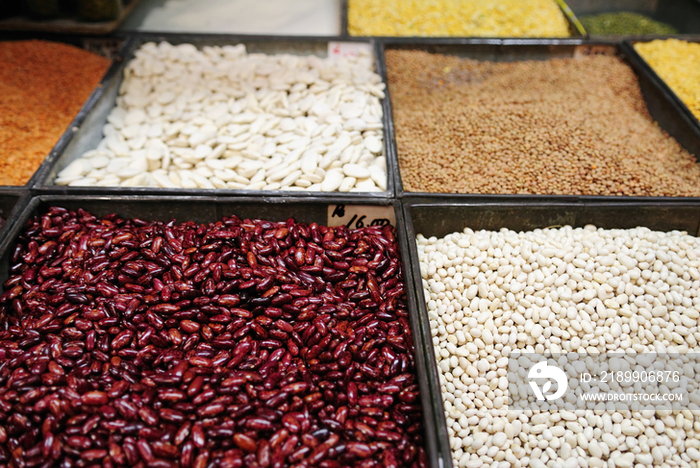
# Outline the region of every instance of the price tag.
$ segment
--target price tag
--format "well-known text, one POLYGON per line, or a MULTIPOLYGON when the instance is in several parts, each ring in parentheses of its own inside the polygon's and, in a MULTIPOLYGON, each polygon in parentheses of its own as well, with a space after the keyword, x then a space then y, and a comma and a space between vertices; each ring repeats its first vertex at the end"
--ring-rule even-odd
POLYGON ((372 55, 372 49, 370 43, 358 42, 340 42, 332 41, 328 43, 328 57, 356 57, 360 55, 372 55))
POLYGON ((581 57, 597 55, 614 56, 616 55, 616 49, 614 46, 602 45, 580 45, 575 48, 574 53, 574 58, 581 58, 581 57))
POLYGON ((334 227, 344 225, 351 229, 373 226, 383 226, 390 225, 395 226, 396 220, 394 210, 392 206, 352 205, 344 205, 329 205, 328 210, 328 226, 334 227))

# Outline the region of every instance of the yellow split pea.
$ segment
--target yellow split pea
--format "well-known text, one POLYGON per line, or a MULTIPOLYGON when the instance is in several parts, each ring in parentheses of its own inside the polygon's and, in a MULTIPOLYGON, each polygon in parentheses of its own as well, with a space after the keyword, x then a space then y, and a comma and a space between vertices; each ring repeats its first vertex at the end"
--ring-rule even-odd
POLYGON ((505 0, 495 1, 473 0, 348 0, 348 26, 350 35, 373 36, 453 36, 464 37, 469 36, 492 37, 566 37, 570 35, 566 18, 555 0, 505 0))
POLYGON ((688 107, 695 116, 700 120, 700 43, 695 43, 674 39, 656 40, 646 43, 638 43, 633 47, 688 107))

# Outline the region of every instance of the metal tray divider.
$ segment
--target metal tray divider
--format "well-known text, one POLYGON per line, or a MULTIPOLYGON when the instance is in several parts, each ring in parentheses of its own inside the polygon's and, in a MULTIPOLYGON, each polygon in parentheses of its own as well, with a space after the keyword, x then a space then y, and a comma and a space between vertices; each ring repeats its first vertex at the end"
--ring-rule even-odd
POLYGON ((558 5, 566 17, 569 24, 569 27, 572 33, 572 36, 588 37, 588 34, 582 24, 573 11, 564 0, 555 0, 558 5))
POLYGON ((384 91, 386 96, 382 101, 383 118, 384 128, 384 149, 387 166, 387 174, 390 179, 388 182, 391 186, 392 193, 396 196, 402 188, 396 148, 393 113, 389 88, 383 42, 374 39, 374 52, 377 59, 376 64, 377 72, 386 86, 384 91))
POLYGON ((340 3, 340 34, 343 38, 350 36, 348 28, 348 0, 341 0, 340 3))
POLYGON ((13 189, 0 188, 0 204, 4 206, 7 201, 13 206, 4 213, 5 222, 0 231, 0 245, 11 230, 11 227, 17 224, 16 220, 31 199, 31 195, 29 191, 23 188, 13 189))
POLYGON ((421 395, 426 394, 430 395, 432 400, 428 403, 424 403, 424 407, 428 406, 433 410, 434 428, 437 439, 437 446, 433 449, 438 459, 430 459, 431 465, 438 468, 453 468, 451 447, 444 412, 444 404, 439 381, 437 362, 433 345, 420 271, 420 266, 411 213, 406 204, 401 201, 404 223, 399 236, 405 240, 401 243, 405 255, 409 258, 410 264, 405 270, 405 275, 410 276, 406 282, 408 289, 409 311, 415 312, 412 321, 418 329, 413 332, 420 336, 421 350, 420 354, 424 361, 425 377, 421 382, 421 395))

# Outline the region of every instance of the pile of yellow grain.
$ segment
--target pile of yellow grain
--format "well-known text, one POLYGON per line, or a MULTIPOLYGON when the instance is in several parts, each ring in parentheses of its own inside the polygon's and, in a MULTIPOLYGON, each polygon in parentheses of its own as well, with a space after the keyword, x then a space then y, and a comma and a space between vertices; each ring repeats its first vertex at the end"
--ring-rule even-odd
POLYGON ((502 0, 496 1, 474 0, 348 0, 348 26, 350 35, 369 36, 451 36, 466 37, 470 36, 491 37, 566 37, 570 35, 566 18, 555 0, 502 0))
POLYGON ((666 40, 656 40, 645 43, 636 43, 634 46, 636 50, 688 107, 695 116, 700 120, 700 44, 676 39, 668 39, 666 40))

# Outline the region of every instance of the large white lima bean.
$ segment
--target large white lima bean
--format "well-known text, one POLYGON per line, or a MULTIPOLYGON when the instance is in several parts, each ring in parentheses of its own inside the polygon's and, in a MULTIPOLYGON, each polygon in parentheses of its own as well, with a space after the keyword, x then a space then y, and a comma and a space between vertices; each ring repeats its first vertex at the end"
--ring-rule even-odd
POLYGON ((637 352, 700 352, 698 322, 700 306, 700 239, 681 232, 657 232, 644 228, 625 230, 604 230, 589 226, 582 228, 541 229, 529 232, 463 230, 440 239, 417 236, 421 273, 437 360, 454 467, 611 468, 650 467, 698 467, 700 456, 700 412, 661 410, 629 411, 580 410, 551 412, 506 410, 508 354, 515 349, 527 352, 603 352, 626 350, 637 352))
POLYGON ((203 47, 200 51, 192 44, 173 45, 162 42, 142 44, 126 67, 116 103, 103 129, 104 137, 96 149, 88 151, 61 170, 54 181, 56 185, 268 190, 370 192, 385 191, 387 187, 386 161, 383 150, 382 100, 385 86, 373 69, 373 56, 363 51, 356 57, 348 58, 247 53, 244 45, 203 47))

